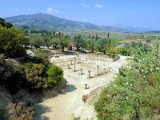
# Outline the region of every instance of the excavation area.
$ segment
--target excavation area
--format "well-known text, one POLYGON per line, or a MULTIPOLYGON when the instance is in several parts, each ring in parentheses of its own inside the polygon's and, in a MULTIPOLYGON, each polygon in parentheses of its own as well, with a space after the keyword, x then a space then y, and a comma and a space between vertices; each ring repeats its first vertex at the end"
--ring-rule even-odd
POLYGON ((110 83, 115 77, 118 72, 118 69, 127 63, 126 61, 127 57, 123 56, 119 56, 121 58, 116 61, 114 61, 106 55, 97 54, 93 54, 89 53, 85 54, 80 53, 77 53, 73 54, 57 54, 50 57, 50 63, 54 64, 63 68, 64 72, 64 79, 67 83, 67 87, 57 96, 43 101, 43 102, 37 104, 36 107, 36 114, 35 119, 38 120, 72 120, 76 119, 87 120, 96 120, 96 114, 93 107, 94 103, 94 102, 98 97, 100 90, 99 88, 102 88, 110 83))

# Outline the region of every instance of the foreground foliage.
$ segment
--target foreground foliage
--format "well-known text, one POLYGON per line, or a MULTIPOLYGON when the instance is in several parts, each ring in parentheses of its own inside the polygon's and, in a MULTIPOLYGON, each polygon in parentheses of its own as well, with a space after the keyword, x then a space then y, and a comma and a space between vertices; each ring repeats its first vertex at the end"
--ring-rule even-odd
POLYGON ((9 112, 10 113, 9 120, 33 120, 33 116, 34 112, 33 108, 30 106, 28 107, 27 105, 27 107, 23 104, 25 103, 20 102, 22 103, 16 104, 11 104, 8 106, 9 112))
POLYGON ((50 86, 52 86, 56 84, 60 81, 62 80, 63 76, 63 72, 62 68, 58 67, 54 65, 50 66, 50 67, 47 72, 48 77, 47 84, 50 86))
POLYGON ((116 81, 115 81, 110 85, 104 89, 104 90, 101 94, 99 99, 95 105, 95 108, 97 112, 98 119, 101 120, 154 120, 159 119, 160 109, 160 92, 159 94, 160 86, 160 58, 155 50, 147 49, 145 47, 141 47, 136 49, 134 53, 134 59, 129 63, 128 67, 124 68, 121 69, 116 81))
POLYGON ((36 57, 26 58, 26 59, 19 62, 17 61, 13 61, 9 60, 7 61, 2 58, 0 58, 0 85, 4 85, 11 93, 15 93, 20 89, 27 89, 31 92, 37 91, 53 87, 61 81, 63 77, 63 72, 62 68, 59 67, 54 65, 50 65, 47 59, 43 59, 44 56, 43 53, 38 53, 41 54, 42 58, 36 57), (18 63, 13 63, 16 62, 18 63))
MULTIPOLYGON (((48 92, 53 96, 55 95, 55 88, 61 84, 62 83, 60 83, 63 77, 63 72, 62 68, 59 67, 54 65, 50 65, 47 58, 46 59, 46 54, 42 53, 39 52, 38 57, 27 57, 23 59, 15 60, 13 59, 5 60, 1 54, 0 59, 0 86, 3 86, 9 93, 12 97, 9 99, 12 101, 8 107, 7 112, 8 110, 8 119, 11 120, 23 120, 21 119, 29 120, 33 120, 34 112, 34 105, 36 98, 33 98, 29 95, 36 94, 41 94, 43 97, 43 93, 47 98, 48 96, 46 95, 50 95, 48 92), (24 99, 25 96, 22 94, 26 94, 29 93, 28 97, 25 97, 28 99, 24 99), (24 93, 23 92, 19 91, 24 91, 24 93), (18 94, 17 95, 17 96, 14 95, 18 94)), ((3 115, 4 114, 0 115, 3 116, 3 115)))
POLYGON ((5 20, 1 19, 0 20, 0 54, 2 54, 2 53, 7 57, 11 57, 15 58, 17 57, 21 57, 25 55, 26 55, 25 48, 24 50, 23 45, 27 44, 28 40, 25 36, 25 32, 18 30, 14 28, 13 28, 11 23, 5 22, 5 20))
MULTIPOLYGON (((36 51, 35 54, 37 56, 30 56, 26 54, 26 50, 25 49, 28 45, 28 39, 25 32, 24 32, 12 27, 12 24, 7 22, 3 19, 0 18, 0 87, 2 87, 1 93, 5 92, 6 90, 8 94, 7 94, 2 97, 6 96, 6 98, 10 100, 7 104, 11 104, 7 106, 9 107, 8 108, 4 108, 7 115, 9 120, 33 120, 34 110, 34 105, 36 98, 24 99, 25 95, 25 94, 31 97, 32 94, 36 94, 43 93, 47 94, 48 92, 47 91, 51 92, 54 96, 56 90, 55 90, 58 85, 59 88, 59 82, 62 80, 63 76, 63 71, 60 67, 53 65, 53 66, 49 64, 48 55, 49 54, 44 52, 46 51, 36 51), (22 92, 20 91, 24 91, 24 95, 22 92), (16 58, 14 59, 10 59, 11 58, 16 58), (12 97, 8 97, 8 95, 10 96, 12 97)), ((38 44, 35 44, 36 48, 40 47, 38 43, 37 39, 35 40, 38 44)), ((4 116, 3 113, 0 113, 1 118, 4 116)))

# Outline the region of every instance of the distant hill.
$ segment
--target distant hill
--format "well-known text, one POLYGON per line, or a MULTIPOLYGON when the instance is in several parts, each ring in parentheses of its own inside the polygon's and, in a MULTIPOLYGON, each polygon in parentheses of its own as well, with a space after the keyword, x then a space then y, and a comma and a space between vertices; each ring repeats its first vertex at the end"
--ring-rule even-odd
POLYGON ((80 31, 87 32, 107 32, 145 32, 150 31, 152 30, 142 28, 130 27, 121 25, 119 26, 113 27, 115 26, 103 26, 91 24, 92 23, 78 22, 61 18, 51 15, 42 13, 38 13, 36 14, 26 15, 22 15, 10 17, 5 18, 5 20, 14 24, 15 25, 23 27, 23 26, 28 27, 34 29, 50 29, 62 31, 69 32, 82 32, 80 31))
POLYGON ((88 23, 82 22, 78 22, 70 20, 68 20, 60 18, 50 15, 41 13, 36 13, 38 14, 26 15, 22 15, 10 17, 5 18, 5 20, 19 26, 26 26, 32 28, 47 29, 51 29, 65 31, 101 31, 108 32, 106 31, 113 32, 126 32, 127 30, 116 27, 108 26, 101 26, 88 23))

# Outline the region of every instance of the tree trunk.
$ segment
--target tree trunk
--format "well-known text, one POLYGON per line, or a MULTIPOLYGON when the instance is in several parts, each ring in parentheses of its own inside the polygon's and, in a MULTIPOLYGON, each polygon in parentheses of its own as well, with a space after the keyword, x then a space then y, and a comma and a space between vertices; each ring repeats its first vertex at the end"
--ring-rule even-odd
POLYGON ((78 52, 79 50, 79 46, 76 46, 77 50, 78 52))
POLYGON ((62 46, 62 52, 64 52, 64 46, 62 46))
POLYGON ((92 54, 94 52, 94 48, 92 48, 91 51, 92 54))

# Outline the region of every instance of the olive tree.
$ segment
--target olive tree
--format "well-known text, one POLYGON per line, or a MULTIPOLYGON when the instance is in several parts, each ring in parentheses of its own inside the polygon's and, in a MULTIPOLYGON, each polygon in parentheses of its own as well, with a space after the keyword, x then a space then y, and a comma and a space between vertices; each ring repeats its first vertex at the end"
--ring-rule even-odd
POLYGON ((77 51, 79 51, 81 47, 82 48, 83 47, 85 43, 81 35, 78 35, 74 37, 74 43, 77 49, 77 51))

